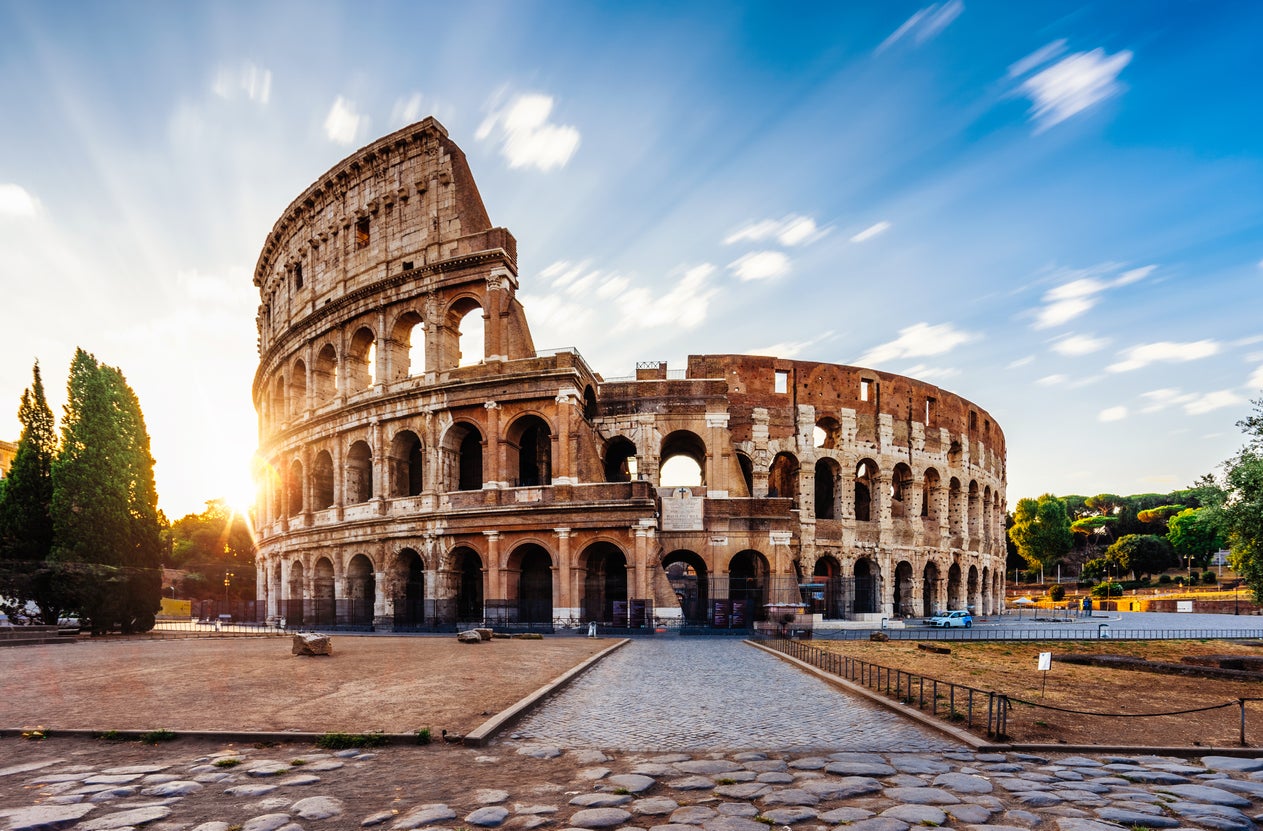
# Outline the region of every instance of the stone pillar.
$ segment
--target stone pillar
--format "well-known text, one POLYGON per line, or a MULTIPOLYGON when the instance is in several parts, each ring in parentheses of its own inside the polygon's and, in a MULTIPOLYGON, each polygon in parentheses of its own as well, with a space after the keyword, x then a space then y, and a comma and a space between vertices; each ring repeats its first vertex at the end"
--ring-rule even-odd
POLYGON ((754 408, 752 412, 752 451, 750 455, 753 469, 753 489, 752 496, 756 498, 766 498, 768 494, 768 481, 769 473, 768 460, 770 456, 768 450, 769 422, 769 415, 766 408, 754 408))
POLYGON ((571 485, 578 484, 578 478, 572 464, 572 443, 571 439, 572 425, 576 424, 575 407, 581 405, 581 396, 578 390, 571 388, 562 388, 555 399, 557 406, 557 434, 554 438, 551 460, 552 470, 552 485, 571 485))
POLYGON ((557 576, 554 582, 554 614, 559 617, 572 617, 577 620, 579 616, 579 593, 575 584, 574 575, 576 570, 572 561, 571 540, 571 528, 555 528, 554 532, 557 538, 557 560, 553 571, 557 576))
POLYGON ((707 487, 707 496, 713 498, 727 498, 731 489, 729 480, 731 443, 728 439, 729 412, 709 412, 705 413, 707 457, 706 455, 705 483, 707 487))
POLYGON ((501 536, 499 531, 482 531, 487 540, 486 576, 484 587, 484 601, 493 599, 502 601, 507 599, 504 589, 505 576, 500 557, 499 544, 501 536))
POLYGON ((378 311, 377 320, 377 334, 375 342, 376 347, 375 351, 373 387, 375 393, 380 395, 389 376, 393 343, 386 331, 385 309, 381 307, 378 311))
POLYGON ((652 598, 651 583, 648 571, 650 559, 654 550, 657 530, 653 519, 642 519, 639 524, 631 529, 634 536, 634 544, 633 559, 635 571, 634 576, 634 583, 629 583, 629 593, 634 585, 634 597, 645 598, 652 598))
POLYGON ((511 297, 510 292, 512 277, 506 268, 495 268, 487 276, 486 307, 484 311, 485 330, 484 341, 484 360, 489 361, 504 361, 509 359, 511 345, 506 342, 507 335, 504 323, 509 311, 511 297))
POLYGON ((508 482, 503 476, 506 465, 503 456, 504 448, 500 438, 500 405, 494 401, 486 401, 484 405, 486 412, 486 422, 487 434, 485 438, 483 465, 483 489, 494 489, 508 487, 508 482))

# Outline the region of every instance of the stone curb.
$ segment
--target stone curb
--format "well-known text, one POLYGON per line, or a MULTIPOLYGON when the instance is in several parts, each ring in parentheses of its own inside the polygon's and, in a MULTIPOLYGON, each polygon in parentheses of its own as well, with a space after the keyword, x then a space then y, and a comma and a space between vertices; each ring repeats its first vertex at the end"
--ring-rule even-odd
POLYGON ((612 653, 630 643, 630 639, 624 638, 564 673, 560 676, 536 690, 513 705, 488 719, 465 735, 464 742, 465 746, 477 747, 485 745, 493 735, 515 722, 549 696, 561 690, 575 678, 612 653))

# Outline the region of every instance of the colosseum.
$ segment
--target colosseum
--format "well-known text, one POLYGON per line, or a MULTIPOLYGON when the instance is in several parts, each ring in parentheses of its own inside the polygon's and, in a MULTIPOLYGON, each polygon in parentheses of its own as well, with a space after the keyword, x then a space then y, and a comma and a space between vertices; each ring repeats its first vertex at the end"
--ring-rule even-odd
POLYGON ((957 395, 914 379, 858 367, 735 354, 690 356, 682 373, 656 361, 637 364, 634 377, 604 378, 573 349, 537 350, 520 301, 515 237, 492 224, 463 154, 436 120, 429 118, 369 144, 328 171, 288 206, 267 237, 254 275, 262 297, 258 320, 260 361, 253 389, 267 478, 256 514, 258 607, 292 625, 444 630, 473 623, 550 629, 598 623, 617 628, 692 626, 744 628, 790 618, 816 628, 892 625, 942 609, 1000 610, 1004 582, 1005 450, 1002 432, 987 412, 957 395))

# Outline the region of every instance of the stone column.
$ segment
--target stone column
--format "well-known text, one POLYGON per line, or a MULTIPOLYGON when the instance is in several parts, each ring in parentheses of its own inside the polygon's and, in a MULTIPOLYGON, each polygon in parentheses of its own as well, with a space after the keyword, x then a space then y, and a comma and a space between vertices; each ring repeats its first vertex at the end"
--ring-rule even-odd
POLYGON ((486 577, 484 591, 484 600, 507 600, 504 588, 505 577, 502 563, 500 559, 499 544, 502 535, 497 531, 483 531, 487 541, 486 577))
POLYGON ((571 388, 562 388, 555 399, 557 406, 557 434, 554 438, 553 446, 554 450, 551 457, 552 473, 552 485, 572 485, 579 483, 572 466, 571 435, 572 426, 575 422, 575 407, 581 404, 581 396, 577 389, 571 388))
POLYGON ((483 462, 483 489, 495 489, 508 487, 508 481, 503 476, 506 465, 502 457, 504 451, 503 444, 500 440, 500 422, 499 418, 500 406, 496 401, 486 401, 484 405, 486 412, 486 427, 485 446, 483 462))
POLYGON ((578 595, 574 583, 574 569, 572 560, 570 528, 555 528, 554 532, 557 538, 557 559, 554 569, 557 576, 554 582, 554 611, 557 616, 578 618, 578 595))
POLYGON ((727 498, 731 489, 729 478, 731 443, 728 439, 729 412, 709 412, 705 413, 706 431, 706 447, 707 451, 705 475, 706 492, 708 497, 717 498, 727 498))

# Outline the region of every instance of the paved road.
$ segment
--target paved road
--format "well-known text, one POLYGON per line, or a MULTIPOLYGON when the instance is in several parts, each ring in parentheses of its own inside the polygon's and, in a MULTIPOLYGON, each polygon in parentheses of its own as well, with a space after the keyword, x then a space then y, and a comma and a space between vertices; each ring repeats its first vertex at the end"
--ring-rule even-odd
POLYGON ((727 639, 671 639, 634 641, 601 662, 520 722, 510 738, 571 748, 597 748, 621 750, 736 750, 776 748, 790 753, 811 750, 920 751, 961 750, 961 745, 867 701, 844 692, 770 655, 741 642, 727 639))

